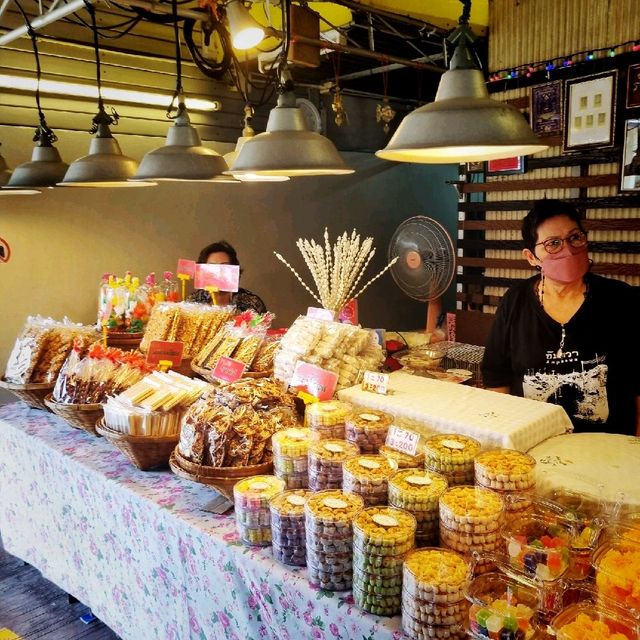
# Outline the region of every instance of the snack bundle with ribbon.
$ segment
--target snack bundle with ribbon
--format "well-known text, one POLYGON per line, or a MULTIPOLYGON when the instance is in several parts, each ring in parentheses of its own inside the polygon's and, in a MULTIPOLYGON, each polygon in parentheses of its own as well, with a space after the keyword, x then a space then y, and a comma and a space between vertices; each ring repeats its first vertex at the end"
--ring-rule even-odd
POLYGON ((81 337, 88 342, 98 339, 95 328, 72 323, 66 318, 61 322, 39 316, 30 316, 17 339, 8 359, 5 376, 5 381, 16 384, 41 383, 53 383, 71 350, 76 337, 81 337))
POLYGON ((133 385, 153 370, 138 353, 128 352, 113 348, 106 348, 99 343, 92 345, 84 356, 81 342, 77 340, 58 377, 53 392, 53 401, 66 404, 93 404, 103 402, 108 396, 117 394, 133 385))

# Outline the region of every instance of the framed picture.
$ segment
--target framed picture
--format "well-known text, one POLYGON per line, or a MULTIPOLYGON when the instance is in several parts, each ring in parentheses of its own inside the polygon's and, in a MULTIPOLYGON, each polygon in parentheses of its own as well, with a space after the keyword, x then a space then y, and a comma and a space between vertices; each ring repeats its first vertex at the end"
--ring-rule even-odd
POLYGON ((536 134, 542 136, 557 135, 561 134, 563 127, 563 98, 562 100, 563 87, 562 80, 552 82, 532 87, 530 103, 531 127, 536 134))
POLYGON ((617 70, 580 78, 566 80, 565 87, 565 103, 564 150, 568 151, 589 148, 605 148, 614 146, 614 134, 617 70))
POLYGON ((501 175, 520 174, 525 173, 525 156, 518 156, 509 158, 494 160, 490 160, 486 162, 486 171, 487 175, 501 175))
POLYGON ((640 64, 637 64, 629 66, 627 76, 626 107, 629 108, 640 108, 640 64))
POLYGON ((624 129, 624 143, 620 169, 620 192, 640 192, 640 118, 635 119, 626 119, 624 129))
POLYGON ((475 161, 466 163, 467 173, 476 173, 484 171, 484 161, 475 161))

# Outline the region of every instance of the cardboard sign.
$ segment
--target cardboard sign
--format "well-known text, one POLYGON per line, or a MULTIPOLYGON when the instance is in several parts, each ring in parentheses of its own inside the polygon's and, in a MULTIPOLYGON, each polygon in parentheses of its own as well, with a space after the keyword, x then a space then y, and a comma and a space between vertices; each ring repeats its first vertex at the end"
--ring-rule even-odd
POLYGON ((420 434, 413 431, 401 428, 395 425, 391 425, 388 431, 386 441, 386 445, 396 450, 412 456, 416 454, 420 438, 420 434))
POLYGON ((356 325, 358 324, 358 304, 356 299, 352 299, 344 305, 339 314, 339 321, 342 323, 356 325))
POLYGON ((312 307, 308 307, 306 316, 310 318, 322 320, 335 321, 335 313, 328 309, 312 307))
POLYGON ((314 365, 299 361, 296 365, 290 384, 290 386, 300 391, 304 391, 316 397, 320 400, 328 400, 333 397, 337 384, 338 378, 337 374, 314 365))
POLYGON ((177 367, 181 364, 183 355, 184 343, 176 341, 166 341, 154 340, 150 342, 146 360, 150 364, 157 365, 162 360, 171 361, 173 367, 177 367))
POLYGON ((177 275, 187 277, 193 279, 195 278, 196 270, 196 262, 191 260, 183 259, 179 259, 177 267, 177 275))
POLYGON ((197 264, 196 267, 194 285, 196 289, 204 289, 208 287, 212 287, 221 291, 230 292, 234 292, 238 291, 239 285, 240 267, 236 265, 212 264, 197 264))
POLYGON ((387 374, 369 371, 365 371, 364 374, 362 384, 361 386, 362 390, 385 395, 387 394, 389 382, 389 375, 387 374))
POLYGON ((240 379, 244 373, 246 368, 246 364, 240 361, 230 358, 222 356, 218 360, 215 367, 212 372, 212 377, 221 381, 231 383, 240 379))

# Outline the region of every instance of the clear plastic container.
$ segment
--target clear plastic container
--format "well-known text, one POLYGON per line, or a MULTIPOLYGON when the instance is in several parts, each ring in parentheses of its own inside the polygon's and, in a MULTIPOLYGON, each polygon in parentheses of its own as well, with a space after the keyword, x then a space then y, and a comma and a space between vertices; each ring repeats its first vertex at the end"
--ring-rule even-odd
POLYGON ((271 545, 272 539, 272 534, 270 526, 253 527, 251 526, 246 526, 236 521, 237 530, 240 538, 243 543, 249 546, 267 546, 271 545))
POLYGON ((279 458, 291 459, 306 458, 311 437, 311 429, 293 428, 275 432, 272 437, 272 443, 274 459, 279 458))
POLYGON ((362 453, 377 453, 380 447, 384 445, 389 427, 393 423, 394 417, 381 411, 370 409, 364 409, 362 410, 354 411, 346 418, 345 425, 345 436, 347 440, 358 445, 362 453))
POLYGON ((488 573, 476 577, 470 582, 466 590, 466 596, 471 605, 468 612, 468 628, 472 638, 517 638, 523 640, 530 640, 535 635, 537 628, 537 612, 540 606, 540 593, 533 582, 526 584, 516 581, 500 573, 488 573))
POLYGON ((414 621, 422 625, 435 626, 456 626, 464 628, 468 618, 469 603, 465 600, 443 604, 435 603, 413 598, 405 589, 402 594, 402 607, 403 615, 409 616, 414 621))
POLYGON ((270 501, 271 524, 276 527, 283 530, 288 529, 304 529, 305 518, 304 509, 309 492, 305 490, 290 490, 277 495, 270 501))
POLYGON ((342 463, 346 460, 358 456, 360 452, 358 446, 352 443, 339 439, 331 439, 310 443, 308 453, 308 469, 310 474, 314 474, 321 478, 323 475, 342 478, 342 463))
POLYGON ((412 514, 404 510, 391 507, 372 507, 360 511, 353 521, 353 533, 354 543, 362 548, 365 552, 380 555, 395 555, 405 553, 413 547, 416 528, 416 519, 412 514))
POLYGON ((353 598, 356 606, 365 611, 380 616, 393 616, 400 612, 401 604, 401 595, 378 595, 365 592, 354 584, 353 587, 353 598))
MULTIPOLYGON (((384 576, 394 576, 402 573, 404 560, 407 555, 406 553, 401 553, 394 555, 382 555, 370 553, 356 543, 353 543, 353 561, 354 567, 363 572, 384 576)), ((412 547, 408 552, 412 552, 412 547)))
POLYGON ((433 513, 437 518, 439 498, 448 488, 447 480, 440 474, 419 469, 404 469, 397 472, 389 479, 388 487, 389 505, 405 509, 411 512, 433 513))
POLYGON ((410 610, 403 605, 402 610, 402 618, 401 622, 403 632, 410 638, 414 640, 429 640, 433 639, 454 640, 466 640, 467 637, 464 625, 460 624, 444 625, 429 624, 421 620, 415 618, 410 614, 410 610))
POLYGON ((599 594, 614 601, 640 619, 640 544, 627 540, 608 541, 598 547, 593 556, 593 565, 595 569, 595 580, 599 594))
POLYGON ((365 506, 361 497, 353 494, 348 494, 335 490, 314 493, 308 497, 305 507, 305 512, 307 519, 311 519, 318 527, 322 527, 325 533, 334 534, 347 528, 350 534, 352 530, 351 523, 357 513, 365 506))
POLYGON ((395 461, 399 469, 419 468, 423 467, 425 458, 424 453, 419 452, 415 455, 411 455, 397 450, 386 445, 379 446, 379 453, 387 458, 387 459, 395 461))
POLYGON ((399 596, 402 592, 402 572, 400 571, 394 575, 383 575, 376 573, 366 572, 354 567, 353 574, 353 587, 359 589, 365 593, 382 596, 399 596))
POLYGON ((467 436, 456 434, 439 434, 429 438, 424 445, 425 461, 425 469, 443 474, 449 481, 449 485, 472 484, 474 475, 474 459, 481 449, 481 444, 476 440, 467 436))
POLYGON ((479 454, 474 460, 475 478, 476 484, 499 491, 522 491, 532 489, 535 485, 535 469, 536 463, 535 459, 527 454, 511 449, 493 449, 479 454))
POLYGON ((465 589, 469 580, 470 566, 468 561, 461 555, 452 551, 431 547, 412 551, 406 556, 403 568, 403 583, 405 591, 412 597, 424 601, 443 605, 463 601, 465 597, 465 589))
POLYGON ((337 425, 344 425, 346 417, 353 409, 352 405, 348 403, 335 400, 329 400, 315 403, 311 403, 306 406, 305 413, 305 426, 314 429, 318 427, 327 427, 337 425))
POLYGON ((300 545, 293 545, 289 544, 280 546, 274 539, 272 543, 273 558, 282 564, 293 566, 306 566, 306 547, 304 543, 300 545))
POLYGON ((569 567, 570 557, 570 548, 573 532, 572 528, 557 519, 537 515, 531 516, 527 515, 513 519, 508 523, 503 532, 510 564, 522 571, 528 576, 535 577, 542 581, 553 581, 563 576, 569 567))
POLYGON ((276 494, 281 493, 284 489, 284 482, 280 479, 274 476, 268 475, 259 475, 243 479, 236 483, 233 489, 236 512, 239 510, 248 510, 269 509, 269 502, 276 494))
POLYGON ((502 497, 495 492, 481 487, 463 486, 457 486, 447 490, 439 499, 440 523, 451 530, 474 533, 483 533, 496 531, 503 526, 505 505, 502 497))
POLYGON ((352 574, 351 563, 346 564, 318 563, 307 549, 307 563, 309 582, 313 585, 327 590, 338 591, 350 590, 352 585, 352 574))
POLYGON ((441 546, 458 552, 467 555, 474 551, 483 552, 494 552, 503 548, 504 544, 503 538, 499 530, 489 532, 475 533, 455 530, 448 528, 441 521, 439 529, 440 541, 441 546))
POLYGON ((377 455, 362 455, 348 460, 343 463, 343 490, 347 493, 361 495, 368 506, 384 505, 387 501, 388 485, 388 480, 397 469, 394 462, 388 460, 383 456, 377 455))
POLYGON ((626 616, 620 611, 588 602, 583 602, 570 605, 553 618, 549 626, 557 640, 637 640, 640 636, 640 625, 638 621, 626 616))

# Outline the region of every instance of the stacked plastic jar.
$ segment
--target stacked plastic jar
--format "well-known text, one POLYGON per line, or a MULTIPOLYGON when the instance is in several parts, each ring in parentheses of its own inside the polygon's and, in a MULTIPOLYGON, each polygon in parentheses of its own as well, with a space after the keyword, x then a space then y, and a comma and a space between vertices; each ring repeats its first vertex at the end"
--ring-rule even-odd
POLYGON ((377 615, 392 616, 400 611, 402 588, 402 566, 405 555, 415 547, 416 520, 413 515, 404 510, 391 507, 373 507, 361 511, 354 520, 353 527, 353 595, 355 604, 364 610, 377 615))
POLYGON ((284 480, 288 489, 306 488, 308 484, 308 462, 307 458, 308 448, 311 438, 311 429, 292 428, 276 432, 272 437, 273 459, 275 475, 284 480))
POLYGON ((474 459, 480 451, 481 445, 478 441, 470 437, 456 434, 439 434, 430 438, 426 441, 424 449, 425 455, 425 469, 442 474, 448 480, 449 486, 470 485, 474 483, 474 459))
POLYGON ((354 410, 346 419, 345 424, 345 434, 348 441, 353 442, 359 446, 361 453, 378 453, 380 447, 384 445, 386 440, 388 430, 394 420, 393 416, 380 411, 370 409, 354 410))
POLYGON ((362 497, 366 506, 375 506, 388 504, 388 480, 397 469, 395 462, 387 460, 383 455, 361 455, 343 462, 343 489, 345 493, 356 494, 362 497))
POLYGON ((640 544, 628 538, 619 538, 601 544, 594 554, 593 563, 595 570, 595 580, 599 598, 607 598, 615 601, 633 615, 636 619, 640 621, 640 544))
POLYGON ((327 590, 342 591, 351 589, 352 583, 353 531, 351 522, 364 505, 362 498, 356 495, 345 494, 341 491, 331 490, 311 494, 307 499, 305 510, 306 550, 309 580, 311 584, 327 590))
POLYGON ((505 500, 506 513, 507 519, 521 514, 532 506, 533 494, 535 487, 535 459, 527 454, 511 449, 494 449, 479 454, 474 461, 475 473, 475 484, 493 490, 500 494, 505 500))
POLYGON ((379 453, 389 460, 393 460, 397 465, 398 469, 421 468, 423 467, 425 459, 424 453, 419 452, 414 455, 411 455, 397 450, 387 445, 384 445, 379 448, 379 453))
POLYGON ((435 548, 426 548, 414 551, 407 556, 403 566, 402 628, 406 635, 416 640, 424 640, 432 638, 448 638, 460 640, 466 637, 464 626, 468 613, 469 605, 465 597, 465 591, 469 578, 469 563, 460 555, 451 551, 435 548))
POLYGON ((271 545, 271 519, 269 505, 270 500, 277 494, 283 491, 285 487, 284 481, 274 476, 263 475, 246 478, 236 483, 233 490, 234 496, 236 525, 241 541, 247 545, 266 546, 271 545))
POLYGON ((437 544, 438 538, 439 508, 439 498, 448 489, 448 483, 444 477, 435 473, 419 469, 405 469, 397 472, 390 478, 388 488, 388 501, 390 506, 405 509, 414 515, 417 521, 416 538, 416 543, 418 547, 437 544))
MULTIPOLYGON (((500 552, 504 547, 502 536, 502 528, 504 524, 504 501, 498 494, 486 488, 467 486, 459 486, 447 490, 440 498, 439 504, 440 526, 440 545, 468 556, 474 551, 481 553, 500 552)), ((489 562, 479 562, 475 569, 478 574, 490 570, 493 565, 489 562)))
POLYGON ((327 401, 307 404, 305 411, 305 426, 312 430, 311 436, 313 440, 336 439, 345 439, 345 420, 347 416, 353 409, 351 404, 331 399, 331 401, 327 401))
POLYGON ((343 481, 343 462, 359 455, 359 449, 355 444, 342 440, 324 440, 310 443, 308 453, 308 479, 309 489, 316 491, 332 489, 341 489, 343 481))
POLYGON ((306 566, 306 547, 304 506, 309 492, 303 489, 284 491, 276 496, 270 502, 272 541, 273 555, 275 559, 284 564, 298 566, 306 566))

